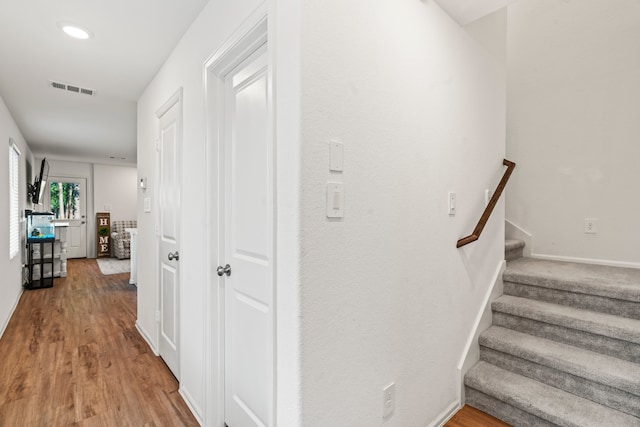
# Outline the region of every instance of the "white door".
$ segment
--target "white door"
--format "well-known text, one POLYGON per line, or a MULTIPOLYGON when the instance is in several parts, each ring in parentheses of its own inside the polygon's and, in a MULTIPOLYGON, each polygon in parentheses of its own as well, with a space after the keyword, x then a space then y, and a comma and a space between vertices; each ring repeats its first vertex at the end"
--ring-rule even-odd
POLYGON ((85 258, 87 254, 86 217, 86 178, 54 177, 49 177, 49 184, 46 189, 45 202, 49 207, 49 211, 54 213, 56 219, 69 224, 67 235, 67 258, 85 258))
POLYGON ((159 353, 176 378, 180 379, 179 362, 179 324, 180 317, 179 306, 180 284, 179 264, 180 220, 180 163, 182 144, 181 113, 181 102, 174 102, 172 106, 159 115, 159 137, 158 141, 159 161, 159 227, 158 231, 159 245, 159 321, 159 353))
POLYGON ((223 260, 230 265, 230 275, 223 274, 225 285, 225 422, 230 427, 267 426, 272 424, 273 380, 273 267, 274 244, 273 149, 270 134, 269 115, 267 51, 265 43, 224 77, 224 160, 224 178, 222 228, 224 235, 223 260))

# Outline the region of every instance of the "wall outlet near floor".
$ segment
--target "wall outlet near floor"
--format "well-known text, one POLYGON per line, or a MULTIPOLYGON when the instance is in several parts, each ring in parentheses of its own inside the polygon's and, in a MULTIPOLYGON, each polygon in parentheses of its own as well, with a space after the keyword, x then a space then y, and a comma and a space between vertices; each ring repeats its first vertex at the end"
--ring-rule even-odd
POLYGON ((585 218, 584 223, 584 233, 589 234, 596 234, 597 232, 597 220, 593 218, 585 218))
POLYGON ((387 418, 394 412, 395 408, 395 383, 393 382, 383 388, 383 418, 387 418))

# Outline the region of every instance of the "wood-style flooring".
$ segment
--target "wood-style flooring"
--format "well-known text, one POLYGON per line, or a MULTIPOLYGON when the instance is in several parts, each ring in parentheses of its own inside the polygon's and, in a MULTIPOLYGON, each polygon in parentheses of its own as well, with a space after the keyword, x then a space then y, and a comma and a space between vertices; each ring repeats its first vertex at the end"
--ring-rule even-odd
POLYGON ((495 418, 488 414, 470 406, 465 405, 446 423, 444 427, 509 427, 511 426, 495 418))
POLYGON ((198 426, 197 422, 178 393, 178 383, 160 358, 153 354, 134 326, 136 315, 136 288, 128 283, 129 274, 102 276, 95 260, 69 260, 67 278, 55 279, 53 289, 25 290, 0 342, 0 427, 23 426, 36 427, 87 426, 198 426))

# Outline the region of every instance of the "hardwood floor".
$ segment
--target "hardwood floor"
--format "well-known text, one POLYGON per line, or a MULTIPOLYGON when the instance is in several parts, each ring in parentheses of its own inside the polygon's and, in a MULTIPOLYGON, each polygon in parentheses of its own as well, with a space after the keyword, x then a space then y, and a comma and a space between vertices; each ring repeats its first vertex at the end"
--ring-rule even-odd
POLYGON ((488 414, 470 406, 465 405, 446 423, 444 427, 509 427, 511 426, 495 418, 488 414))
POLYGON ((160 358, 155 356, 135 328, 136 310, 136 288, 128 283, 129 273, 106 276, 101 275, 95 260, 69 260, 67 278, 55 279, 53 288, 25 291, 0 342, 0 426, 82 426, 198 426, 197 422, 178 393, 178 383, 160 358))

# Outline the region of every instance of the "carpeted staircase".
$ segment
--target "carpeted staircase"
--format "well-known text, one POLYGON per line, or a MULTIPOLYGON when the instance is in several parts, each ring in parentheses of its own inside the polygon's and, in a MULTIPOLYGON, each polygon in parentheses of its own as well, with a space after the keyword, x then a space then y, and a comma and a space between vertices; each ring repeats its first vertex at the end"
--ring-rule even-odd
POLYGON ((466 397, 467 403, 515 426, 534 426, 617 427, 640 426, 640 270, 521 258, 523 242, 511 241, 506 244, 507 268, 503 276, 504 295, 492 303, 493 326, 480 335, 480 361, 465 375, 466 397))

